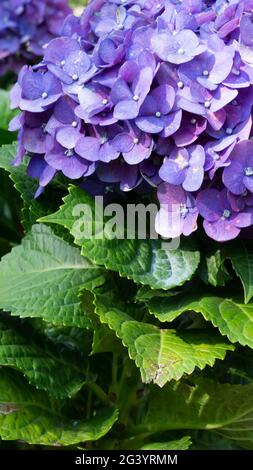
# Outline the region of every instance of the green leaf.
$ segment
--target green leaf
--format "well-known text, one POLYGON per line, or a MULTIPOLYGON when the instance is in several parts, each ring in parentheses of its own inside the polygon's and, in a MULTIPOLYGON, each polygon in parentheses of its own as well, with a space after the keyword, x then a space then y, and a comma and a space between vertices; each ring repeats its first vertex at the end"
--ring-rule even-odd
POLYGON ((214 250, 204 258, 204 263, 201 264, 200 273, 202 279, 206 284, 210 284, 214 286, 224 286, 231 278, 231 277, 227 270, 225 265, 226 257, 224 250, 214 250))
POLYGON ((92 347, 92 351, 91 354, 103 353, 108 352, 116 352, 121 353, 122 351, 122 345, 118 338, 115 335, 106 325, 101 325, 101 326, 95 329, 94 332, 92 347))
POLYGON ((37 180, 30 178, 27 174, 28 157, 24 157, 23 162, 18 166, 13 166, 12 163, 16 156, 17 148, 17 143, 9 145, 3 145, 0 149, 0 167, 9 173, 9 177, 14 184, 14 186, 20 195, 24 205, 23 212, 23 218, 22 223, 26 231, 30 230, 31 226, 36 223, 38 218, 50 213, 54 211, 60 202, 59 197, 59 189, 57 185, 52 185, 47 188, 46 195, 42 195, 39 199, 33 199, 38 186, 37 180))
POLYGON ((17 113, 18 112, 10 110, 9 95, 9 94, 6 90, 0 89, 0 129, 8 131, 8 127, 11 120, 17 113))
POLYGON ((150 312, 156 316, 162 322, 171 321, 186 311, 194 311, 202 314, 206 321, 211 321, 213 325, 219 329, 222 335, 226 335, 232 343, 239 342, 241 345, 253 348, 253 304, 244 304, 231 299, 206 295, 189 294, 187 295, 180 295, 165 299, 161 299, 160 304, 156 301, 151 300, 150 304, 150 312))
POLYGON ((78 419, 65 414, 63 407, 63 403, 50 400, 44 392, 38 391, 32 387, 16 372, 3 369, 0 375, 0 437, 4 440, 22 440, 30 444, 38 444, 54 446, 67 446, 76 444, 80 442, 93 441, 98 439, 107 434, 117 419, 117 411, 110 409, 105 409, 98 413, 91 420, 78 419))
POLYGON ((166 442, 160 442, 150 443, 143 446, 142 446, 140 450, 167 450, 165 451, 172 450, 188 450, 191 445, 191 439, 189 436, 185 436, 180 439, 172 441, 166 442))
POLYGON ((5 256, 0 263, 0 307, 6 311, 10 311, 12 315, 23 317, 39 317, 55 325, 76 326, 82 328, 89 327, 90 321, 82 310, 79 298, 80 289, 93 289, 104 282, 104 273, 102 269, 95 267, 86 259, 80 255, 79 250, 73 247, 52 233, 51 229, 42 225, 35 225, 32 230, 23 240, 21 245, 13 249, 11 253, 5 256))
POLYGON ((95 309, 102 323, 106 323, 116 334, 128 349, 130 358, 135 360, 136 364, 140 369, 143 382, 148 383, 153 382, 162 387, 170 380, 174 379, 179 380, 185 374, 191 374, 197 366, 201 370, 207 365, 212 366, 216 359, 224 359, 227 350, 234 350, 233 346, 225 342, 220 335, 209 331, 180 331, 160 329, 156 326, 149 323, 134 321, 132 317, 126 312, 127 308, 123 310, 121 303, 117 309, 117 298, 112 295, 105 286, 100 289, 96 289, 95 294, 95 309), (108 295, 110 300, 105 300, 108 295))
POLYGON ((252 248, 249 243, 238 240, 236 245, 231 245, 226 251, 227 255, 231 260, 234 270, 241 280, 244 289, 244 293, 245 303, 248 303, 251 299, 253 295, 253 252, 252 248))
POLYGON ((131 432, 139 433, 144 432, 156 433, 171 430, 195 429, 210 430, 215 430, 221 435, 231 439, 236 443, 246 448, 253 449, 253 405, 252 401, 253 385, 240 385, 220 384, 216 382, 202 381, 194 386, 184 384, 180 382, 168 385, 161 390, 154 389, 150 396, 148 408, 141 424, 135 427, 131 432))
POLYGON ((79 354, 75 353, 70 349, 58 347, 41 335, 36 334, 27 324, 23 325, 9 318, 2 318, 0 321, 0 366, 8 366, 21 371, 31 384, 35 386, 39 389, 45 390, 51 395, 61 398, 71 397, 78 392, 87 380, 85 369, 86 364, 83 357, 79 354))
POLYGON ((163 249, 160 240, 115 239, 110 239, 104 234, 100 232, 103 237, 102 239, 86 238, 79 232, 80 226, 77 217, 73 214, 85 211, 85 218, 80 220, 81 225, 92 227, 98 218, 94 200, 79 188, 71 186, 70 193, 64 200, 64 204, 57 213, 41 218, 41 222, 53 223, 61 225, 68 229, 73 236, 77 245, 81 246, 83 255, 87 257, 98 265, 102 265, 111 270, 116 271, 122 276, 133 280, 138 283, 150 285, 152 288, 163 289, 169 289, 182 284, 192 277, 198 266, 200 258, 200 253, 189 246, 185 246, 173 251, 163 249))

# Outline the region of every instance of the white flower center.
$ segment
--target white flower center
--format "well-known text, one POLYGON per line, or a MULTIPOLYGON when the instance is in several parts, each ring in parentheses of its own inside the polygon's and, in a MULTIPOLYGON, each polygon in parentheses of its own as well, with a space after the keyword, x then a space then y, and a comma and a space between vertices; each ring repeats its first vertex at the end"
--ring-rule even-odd
POLYGON ((223 213, 223 218, 228 219, 231 215, 231 211, 227 209, 225 209, 223 213))
POLYGON ((209 109, 211 105, 211 102, 207 100, 206 102, 205 100, 204 107, 207 109, 209 109))
POLYGON ((248 177, 253 175, 253 169, 252 167, 248 167, 244 169, 244 173, 246 177, 247 176, 248 177))
POLYGON ((232 135, 233 131, 233 129, 228 127, 226 130, 226 134, 231 135, 232 135))

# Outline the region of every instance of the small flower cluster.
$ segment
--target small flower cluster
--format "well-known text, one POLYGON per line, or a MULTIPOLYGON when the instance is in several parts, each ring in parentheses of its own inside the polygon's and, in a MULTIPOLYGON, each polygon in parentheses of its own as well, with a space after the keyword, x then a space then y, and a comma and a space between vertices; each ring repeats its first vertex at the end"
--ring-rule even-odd
POLYGON ((242 228, 253 226, 253 151, 252 128, 253 83, 253 0, 180 0, 92 0, 80 18, 69 16, 64 23, 61 37, 51 41, 45 50, 43 61, 34 68, 24 67, 11 94, 12 106, 20 108, 22 112, 11 124, 11 130, 19 130, 19 143, 16 164, 20 163, 25 152, 31 157, 28 169, 28 174, 39 179, 38 196, 58 171, 71 179, 84 179, 99 190, 109 191, 113 185, 126 192, 144 183, 156 188, 161 206, 156 223, 157 232, 166 237, 188 236, 197 229, 197 220, 200 215, 204 220, 204 228, 208 236, 218 241, 226 241, 238 236, 242 228), (173 223, 175 210, 178 216, 178 223, 173 223))
POLYGON ((71 14, 71 10, 68 6, 67 0, 0 0, 0 76, 9 72, 13 72, 17 73, 23 64, 33 62, 43 55, 43 46, 55 37, 59 36, 63 21, 67 15, 71 14))

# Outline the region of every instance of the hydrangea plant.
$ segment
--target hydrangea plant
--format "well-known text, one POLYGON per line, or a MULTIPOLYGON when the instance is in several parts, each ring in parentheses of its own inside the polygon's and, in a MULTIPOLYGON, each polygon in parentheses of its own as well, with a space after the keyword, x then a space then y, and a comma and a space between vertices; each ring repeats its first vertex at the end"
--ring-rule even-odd
MULTIPOLYGON (((47 42, 41 61, 35 65, 25 64, 11 93, 12 108, 22 111, 13 118, 7 105, 0 102, 0 129, 18 131, 18 142, 0 148, 0 168, 9 173, 11 182, 1 172, 0 221, 0 437, 3 441, 14 441, 16 448, 31 448, 35 445, 63 448, 105 450, 253 449, 252 395, 253 391, 253 257, 252 236, 253 214, 253 163, 252 120, 253 90, 253 0, 224 0, 91 0, 81 15, 70 15, 62 22, 60 35, 47 42), (147 211, 154 202, 159 207, 152 224, 140 238, 124 223, 119 225, 115 207, 120 207, 124 216, 129 207, 147 211)), ((37 2, 22 1, 25 8, 37 2)))

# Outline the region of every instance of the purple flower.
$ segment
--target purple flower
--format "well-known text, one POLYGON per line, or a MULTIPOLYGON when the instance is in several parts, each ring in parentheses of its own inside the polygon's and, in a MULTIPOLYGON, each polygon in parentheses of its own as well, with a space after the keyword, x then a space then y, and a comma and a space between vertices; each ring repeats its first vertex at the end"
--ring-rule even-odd
POLYGON ((133 165, 129 166, 122 158, 118 159, 119 160, 112 161, 107 164, 103 163, 100 163, 96 171, 97 174, 100 180, 107 183, 119 183, 121 191, 127 192, 130 191, 138 186, 142 180, 139 170, 138 165, 133 165))
POLYGON ((11 121, 10 129, 18 132, 18 146, 14 165, 20 164, 26 152, 30 156, 29 173, 40 180, 37 196, 59 171, 93 194, 103 191, 107 198, 111 190, 125 193, 134 189, 141 195, 157 188, 161 206, 157 219, 157 230, 164 236, 190 235, 197 228, 198 209, 205 219, 204 226, 210 237, 223 241, 233 238, 240 233, 241 228, 252 224, 253 201, 253 138, 252 121, 253 99, 253 27, 252 16, 253 0, 101 0, 91 0, 79 18, 71 15, 64 19, 65 0, 2 0, 0 7, 0 60, 4 68, 18 53, 18 63, 25 58, 29 65, 23 67, 10 95, 12 109, 19 108, 22 113, 11 121), (29 66, 34 55, 42 52, 44 56, 38 65, 29 66), (55 37, 61 22, 62 35, 55 37))
POLYGON ((197 229, 197 225, 198 211, 193 196, 185 191, 180 187, 171 185, 167 183, 162 183, 158 188, 158 197, 161 207, 156 217, 156 225, 155 225, 157 233, 166 238, 178 238, 181 234, 188 236, 197 229))
POLYGON ((207 120, 200 116, 196 116, 186 113, 184 113, 179 129, 174 133, 173 138, 177 147, 181 147, 189 145, 196 141, 206 129, 207 125, 207 120))
POLYGON ((253 54, 252 50, 253 42, 253 25, 252 18, 249 16, 244 16, 241 18, 240 27, 240 45, 239 50, 241 57, 244 62, 248 64, 253 65, 253 54))
POLYGON ((147 97, 141 107, 138 116, 135 121, 136 125, 143 131, 153 134, 159 134, 164 137, 168 137, 176 132, 180 126, 182 114, 181 110, 176 110, 171 113, 175 99, 175 93, 173 88, 168 85, 161 85, 153 90, 147 97))
POLYGON ((249 207, 253 207, 253 194, 246 190, 244 193, 239 196, 235 195, 232 193, 228 191, 228 192, 227 196, 232 208, 235 212, 239 212, 244 210, 244 209, 249 207))
POLYGON ((210 49, 189 62, 182 64, 179 68, 179 78, 184 84, 190 86, 193 81, 197 81, 201 85, 209 90, 214 90, 227 78, 231 71, 233 64, 233 59, 235 52, 234 46, 224 44, 222 40, 213 35, 210 39, 208 44, 210 49))
POLYGON ((235 145, 235 140, 227 144, 226 139, 222 140, 215 142, 209 142, 205 147, 206 156, 205 167, 205 171, 208 171, 210 180, 212 180, 215 174, 218 169, 227 167, 230 164, 229 159, 231 153, 235 145))
POLYGON ((56 174, 56 170, 49 165, 47 163, 41 156, 36 156, 36 155, 31 158, 31 159, 28 165, 27 172, 27 174, 31 177, 39 180, 39 186, 35 194, 35 198, 39 197, 43 191, 45 187, 46 187, 56 174))
POLYGON ((133 165, 137 164, 150 157, 153 147, 153 141, 150 135, 142 132, 134 126, 129 125, 129 129, 126 131, 118 134, 114 139, 112 143, 113 147, 120 153, 121 153, 124 159, 129 165, 133 165))
POLYGON ((245 140, 246 141, 239 142, 234 148, 230 156, 231 163, 228 167, 224 169, 223 176, 223 183, 233 194, 238 195, 242 194, 246 190, 253 192, 253 141, 245 140))
POLYGON ((234 211, 227 196, 227 190, 223 189, 220 193, 217 189, 207 189, 200 192, 197 197, 197 207, 201 216, 205 219, 203 225, 206 232, 209 237, 217 241, 222 242, 234 239, 238 236, 242 228, 252 226, 253 218, 253 210, 244 209, 242 212, 234 211))
POLYGON ((73 148, 67 149, 61 145, 56 142, 54 148, 45 155, 45 160, 55 171, 60 170, 67 177, 71 179, 78 179, 83 176, 87 176, 92 174, 95 170, 95 164, 81 157, 75 152, 73 148))
POLYGON ((108 131, 106 127, 102 128, 97 128, 93 127, 94 132, 94 136, 80 136, 75 145, 75 150, 77 154, 91 162, 96 162, 98 161, 107 162, 107 163, 118 158, 121 152, 117 150, 113 144, 113 140, 115 135, 119 131, 117 127, 108 129, 108 131))
POLYGON ((238 93, 237 90, 233 90, 223 86, 218 87, 218 89, 212 92, 203 87, 195 82, 190 85, 190 87, 184 86, 182 81, 182 86, 177 101, 177 106, 182 109, 189 112, 206 117, 211 126, 216 130, 219 130, 223 125, 226 118, 226 114, 223 108, 237 97, 238 93))
POLYGON ((82 119, 83 119, 85 123, 100 124, 109 125, 118 121, 113 115, 113 106, 110 100, 110 90, 107 88, 96 83, 91 86, 84 87, 79 90, 78 95, 80 105, 76 109, 76 115, 82 119))
POLYGON ((137 117, 141 106, 150 90, 153 78, 153 71, 151 67, 141 67, 133 61, 127 61, 120 70, 120 77, 116 80, 111 92, 111 100, 114 105, 114 112, 113 114, 116 119, 121 120, 133 119, 137 117))
POLYGON ((166 62, 174 64, 182 64, 190 61, 196 56, 202 53, 206 50, 206 46, 200 43, 200 41, 196 34, 189 30, 183 30, 174 35, 169 32, 163 32, 154 34, 151 40, 152 51, 157 54, 159 58, 166 62))
POLYGON ((25 67, 22 73, 21 77, 21 81, 18 87, 20 87, 20 92, 17 89, 17 93, 20 93, 19 108, 24 111, 28 111, 37 113, 42 112, 58 100, 62 93, 61 82, 48 71, 44 73, 40 71, 34 71, 30 68, 25 67))
POLYGON ((187 149, 185 148, 175 149, 171 152, 170 157, 166 158, 160 170, 159 174, 162 179, 163 180, 173 185, 182 185, 184 190, 193 192, 198 190, 202 183, 204 176, 205 153, 204 149, 199 145, 192 146, 187 149))

